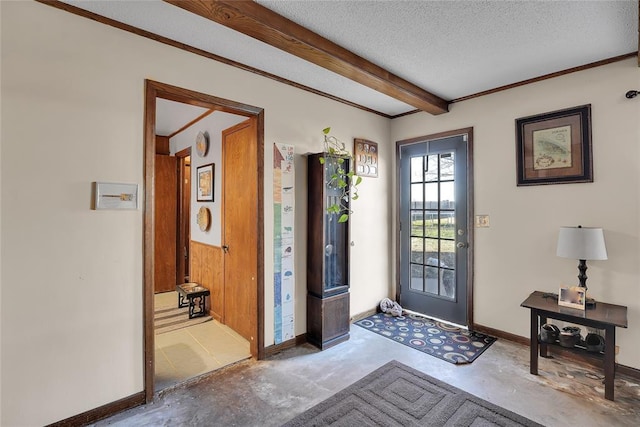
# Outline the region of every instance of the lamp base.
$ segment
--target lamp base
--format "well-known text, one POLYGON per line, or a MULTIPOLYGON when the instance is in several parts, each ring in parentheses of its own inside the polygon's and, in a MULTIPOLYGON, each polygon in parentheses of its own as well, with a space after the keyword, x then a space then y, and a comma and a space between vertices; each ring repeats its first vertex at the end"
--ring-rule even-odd
POLYGON ((585 307, 588 309, 594 309, 596 306, 596 302, 594 298, 587 297, 585 303, 585 307))

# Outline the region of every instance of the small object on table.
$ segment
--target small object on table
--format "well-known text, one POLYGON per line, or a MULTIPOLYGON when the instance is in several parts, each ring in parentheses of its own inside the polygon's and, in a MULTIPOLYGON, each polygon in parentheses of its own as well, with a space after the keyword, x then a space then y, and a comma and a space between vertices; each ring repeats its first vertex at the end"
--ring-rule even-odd
POLYGON ((189 319, 205 316, 206 312, 206 297, 210 295, 210 291, 208 289, 201 286, 197 283, 186 283, 175 286, 178 293, 178 308, 189 307, 189 319))

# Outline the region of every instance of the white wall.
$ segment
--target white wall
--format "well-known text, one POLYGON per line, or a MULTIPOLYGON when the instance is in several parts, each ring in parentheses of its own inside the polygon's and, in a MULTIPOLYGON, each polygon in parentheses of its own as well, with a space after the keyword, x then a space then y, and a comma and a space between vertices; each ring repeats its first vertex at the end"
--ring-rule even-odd
POLYGON ((221 183, 222 171, 221 145, 222 139, 221 135, 222 131, 248 119, 246 117, 219 111, 215 111, 170 139, 171 155, 191 146, 191 198, 190 231, 191 240, 214 246, 221 246, 221 213, 222 191, 221 183), (197 202, 197 167, 214 163, 214 202, 197 202), (209 207, 211 214, 211 226, 209 230, 201 231, 197 223, 197 215, 201 206, 209 207), (209 136, 209 150, 203 158, 199 156, 195 147, 195 141, 199 131, 209 136))
POLYGON ((0 289, 2 425, 40 425, 58 421, 143 390, 142 211, 90 211, 91 181, 143 182, 144 79, 148 78, 265 109, 265 343, 273 344, 273 206, 273 142, 296 146, 296 335, 306 331, 306 153, 322 150, 322 128, 331 126, 335 135, 346 142, 357 136, 380 143, 380 178, 364 178, 352 222, 352 315, 371 309, 381 298, 393 295, 394 197, 395 140, 473 125, 475 141, 475 212, 491 215, 491 229, 476 230, 475 322, 523 336, 528 334, 528 311, 518 306, 531 290, 556 290, 559 283, 576 280, 576 262, 555 257, 555 242, 558 226, 568 224, 604 226, 610 260, 589 263, 589 287, 596 298, 629 306, 629 330, 619 330, 620 363, 640 369, 638 342, 640 338, 640 172, 639 133, 640 101, 624 99, 624 92, 640 87, 640 72, 633 59, 453 105, 451 113, 435 117, 420 113, 389 122, 384 118, 34 2, 0 2, 2 120, 0 289), (592 103, 595 183, 518 188, 515 184, 515 118, 587 103, 592 103))
POLYGON ((627 100, 624 95, 628 90, 640 88, 640 70, 635 57, 624 61, 454 104, 449 113, 437 117, 419 113, 392 121, 392 141, 472 126, 474 130, 474 162, 475 214, 490 214, 490 229, 475 229, 474 311, 476 323, 522 336, 528 336, 529 311, 518 305, 534 290, 557 292, 561 283, 577 283, 577 261, 556 257, 555 252, 559 227, 565 225, 595 226, 604 228, 609 259, 605 261, 588 261, 588 286, 590 294, 599 300, 628 306, 628 329, 618 329, 617 343, 621 347, 617 362, 640 369, 640 196, 640 99, 627 100), (594 183, 516 187, 515 119, 585 104, 592 104, 594 183))
POLYGON ((352 267, 352 315, 373 308, 380 299, 391 294, 390 239, 392 153, 389 143, 389 123, 387 119, 146 39, 34 2, 1 2, 2 146, 1 181, 2 185, 1 288, 2 380, 1 425, 43 425, 66 418, 143 391, 143 211, 90 211, 91 181, 135 182, 143 185, 144 82, 147 78, 265 109, 265 343, 273 344, 273 206, 272 184, 273 142, 292 144, 296 150, 296 296, 296 335, 306 331, 306 158, 301 154, 322 150, 322 129, 330 125, 338 137, 347 142, 358 136, 380 143, 382 165, 379 179, 366 179, 361 186, 361 199, 354 204, 352 267))

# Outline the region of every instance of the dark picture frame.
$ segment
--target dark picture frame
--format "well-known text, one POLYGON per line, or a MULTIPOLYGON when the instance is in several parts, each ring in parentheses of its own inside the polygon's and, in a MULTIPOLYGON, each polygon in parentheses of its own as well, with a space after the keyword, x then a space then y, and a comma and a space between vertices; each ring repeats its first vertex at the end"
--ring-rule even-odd
POLYGON ((212 163, 197 167, 196 181, 197 189, 197 202, 214 202, 215 165, 212 163))
POLYGON ((593 182, 593 169, 591 131, 591 104, 575 107, 517 119, 516 121, 517 186, 523 186, 553 184, 593 182))

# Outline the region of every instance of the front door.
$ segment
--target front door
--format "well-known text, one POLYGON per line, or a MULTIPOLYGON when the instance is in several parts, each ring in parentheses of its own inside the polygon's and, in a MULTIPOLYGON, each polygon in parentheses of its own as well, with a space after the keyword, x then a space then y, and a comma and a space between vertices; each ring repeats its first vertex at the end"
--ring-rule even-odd
POLYGON ((400 207, 400 304, 406 309, 465 326, 471 323, 469 305, 471 301, 469 280, 469 246, 470 242, 468 164, 471 129, 463 131, 399 142, 400 172, 399 189, 400 207))
POLYGON ((224 322, 251 343, 252 355, 257 347, 257 334, 258 259, 257 246, 259 232, 258 215, 259 204, 258 195, 258 181, 257 143, 256 120, 252 118, 222 132, 223 198, 223 230, 224 270, 224 322))

